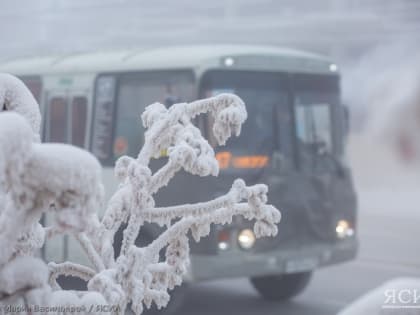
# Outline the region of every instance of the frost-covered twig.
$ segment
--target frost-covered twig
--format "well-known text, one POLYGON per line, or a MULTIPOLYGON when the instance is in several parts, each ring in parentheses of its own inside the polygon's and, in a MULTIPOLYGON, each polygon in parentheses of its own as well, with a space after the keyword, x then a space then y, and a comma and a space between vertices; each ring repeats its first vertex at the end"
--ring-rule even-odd
MULTIPOLYGON (((190 230, 196 241, 210 233, 210 224, 227 224, 231 222, 234 215, 243 215, 247 220, 257 219, 253 229, 257 237, 272 236, 277 235, 277 225, 280 220, 280 213, 272 206, 265 204, 267 189, 266 185, 257 185, 247 188, 242 180, 237 180, 233 185, 232 189, 227 195, 207 204, 201 211, 193 206, 186 206, 185 214, 182 219, 171 226, 147 247, 139 248, 133 245, 128 249, 126 254, 120 257, 127 257, 117 260, 117 273, 114 277, 108 278, 109 286, 112 290, 117 286, 132 288, 126 290, 129 299, 133 301, 133 311, 138 312, 143 309, 138 301, 143 301, 147 307, 154 301, 159 308, 165 306, 170 299, 167 291, 180 284, 189 264, 189 250, 187 234, 190 230), (159 252, 167 246, 165 262, 159 262, 159 252), (238 203, 243 199, 247 199, 248 203, 238 203), (118 279, 125 279, 119 282, 118 279)), ((177 216, 181 216, 182 210, 178 206, 173 210, 177 216)), ((155 221, 159 222, 165 216, 160 216, 155 221)))
POLYGON ((154 194, 161 188, 168 185, 168 184, 175 174, 181 169, 181 165, 175 161, 171 159, 167 163, 152 176, 150 185, 149 190, 151 194, 154 194))
POLYGON ((192 124, 192 119, 197 115, 207 113, 213 116, 213 133, 219 144, 224 144, 232 134, 239 135, 241 127, 247 116, 244 104, 237 96, 226 94, 190 103, 175 104, 169 109, 158 103, 148 106, 142 116, 143 125, 146 129, 144 146, 136 158, 124 156, 117 161, 114 173, 121 184, 108 203, 104 216, 100 222, 95 212, 102 204, 103 192, 98 161, 87 152, 67 145, 34 143, 39 131, 33 102, 25 91, 22 95, 10 93, 22 88, 23 83, 13 77, 0 75, 0 83, 7 88, 1 100, 7 109, 21 113, 27 121, 14 114, 0 114, 0 228, 0 245, 5 244, 0 261, 0 274, 10 266, 23 266, 18 264, 20 255, 31 255, 35 247, 41 246, 45 237, 49 238, 65 232, 78 240, 94 268, 69 262, 48 264, 49 277, 39 282, 39 297, 52 303, 83 305, 94 298, 98 304, 102 303, 118 306, 116 313, 122 314, 129 302, 135 314, 142 314, 144 304, 148 308, 153 302, 159 307, 165 306, 170 298, 168 291, 180 284, 189 264, 189 240, 186 233, 191 232, 196 241, 210 232, 210 224, 230 224, 233 215, 241 215, 250 220, 255 220, 254 230, 257 237, 276 235, 280 214, 273 206, 267 205, 267 187, 263 185, 246 186, 242 180, 236 180, 226 195, 211 201, 190 205, 156 208, 153 196, 159 189, 168 184, 173 176, 181 169, 200 176, 217 175, 220 170, 213 149, 203 137, 199 129, 192 124), (157 223, 169 227, 147 247, 141 248, 134 244, 141 228, 146 222, 157 223), (72 275, 87 281, 89 293, 83 292, 63 294, 56 280, 59 275, 72 275), (153 174, 148 166, 151 158, 158 156, 163 149, 168 151, 168 162, 159 170, 153 174), (120 255, 115 259, 113 244, 115 233, 126 222, 120 255), (54 213, 55 221, 52 226, 42 228, 38 222, 40 215, 47 211, 54 213), (165 252, 164 262, 159 254, 163 248, 165 252), (13 234, 12 229, 17 223, 20 227, 13 234), (14 82, 14 89, 9 86, 14 82))
MULTIPOLYGON (((240 133, 242 123, 246 120, 247 115, 244 103, 239 97, 231 94, 221 94, 214 97, 189 103, 176 104, 167 110, 164 105, 157 103, 148 106, 142 116, 143 124, 148 130, 145 136, 145 143, 138 156, 138 161, 147 165, 151 157, 158 156, 160 151, 168 148, 170 144, 174 143, 177 138, 176 131, 180 131, 179 124, 187 125, 191 123, 191 119, 195 118, 198 114, 210 113, 214 118, 213 132, 219 144, 225 144, 226 140, 234 133, 237 137, 240 133)), ((195 140, 190 138, 183 140, 191 141, 195 140)))
POLYGON ((230 191, 225 195, 217 198, 211 201, 194 204, 181 205, 177 206, 159 208, 145 209, 143 213, 144 221, 158 223, 159 225, 163 225, 175 219, 189 216, 196 217, 210 214, 216 210, 223 208, 229 208, 234 206, 244 199, 248 199, 249 201, 259 199, 259 204, 264 204, 266 201, 266 194, 268 190, 265 185, 256 185, 252 187, 246 187, 245 183, 241 180, 236 180, 230 191))
POLYGON ((88 267, 78 264, 70 262, 58 263, 51 262, 48 264, 49 272, 49 282, 53 287, 57 288, 56 280, 60 275, 78 277, 83 280, 88 281, 96 275, 96 271, 88 267))
POLYGON ((85 233, 77 233, 73 235, 76 238, 91 262, 95 268, 96 271, 101 271, 105 269, 105 267, 104 263, 94 247, 91 241, 87 236, 85 233))

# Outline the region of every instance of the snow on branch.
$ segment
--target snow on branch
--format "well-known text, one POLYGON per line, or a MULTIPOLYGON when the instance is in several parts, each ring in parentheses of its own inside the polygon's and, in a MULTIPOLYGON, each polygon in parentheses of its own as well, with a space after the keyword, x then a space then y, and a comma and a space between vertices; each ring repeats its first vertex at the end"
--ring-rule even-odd
POLYGON ((28 90, 23 82, 10 74, 0 73, 0 111, 6 110, 10 111, 14 111, 25 117, 29 123, 35 136, 35 140, 40 141, 41 116, 38 104, 31 92, 28 90))
POLYGON ((129 302, 135 314, 140 314, 154 302, 159 308, 165 306, 170 298, 168 291, 181 284, 189 265, 189 231, 197 242, 209 233, 211 224, 230 224, 234 215, 240 215, 249 220, 255 220, 254 231, 257 237, 275 236, 281 216, 277 208, 266 204, 268 189, 266 185, 247 186, 243 180, 237 179, 225 196, 206 202, 168 207, 155 207, 154 194, 169 182, 180 169, 199 176, 218 175, 219 168, 213 149, 192 121, 197 115, 208 114, 212 116, 214 135, 219 144, 224 144, 232 134, 238 136, 247 115, 244 103, 236 95, 226 94, 190 103, 175 104, 169 108, 157 103, 148 106, 141 118, 146 131, 144 145, 137 157, 122 156, 116 163, 115 175, 120 185, 108 203, 102 221, 98 217, 97 212, 103 205, 103 189, 99 162, 90 153, 72 146, 61 144, 41 144, 36 142, 39 131, 39 111, 25 87, 19 80, 8 75, 0 75, 0 100, 6 109, 17 113, 0 113, 0 193, 4 197, 0 203, 0 294, 0 304, 14 296, 24 296, 26 301, 48 305, 72 305, 105 304, 115 306, 115 314, 123 314, 129 302), (31 255, 42 246, 46 238, 52 238, 59 234, 67 234, 77 240, 91 262, 91 267, 71 262, 45 264, 31 255), (144 223, 155 223, 168 228, 145 248, 136 246, 135 241, 144 223), (76 276, 87 282, 88 292, 67 292, 62 290, 55 280, 61 275, 76 276), (159 156, 162 150, 168 151, 168 162, 154 174, 149 167, 150 159, 159 156), (127 224, 124 230, 121 250, 116 259, 113 245, 114 235, 123 224, 127 224), (50 227, 43 226, 38 222, 44 212, 51 212, 56 219, 50 227), (34 268, 40 271, 36 278, 29 272, 34 268), (159 254, 163 249, 165 253, 163 261, 159 254), (11 277, 22 280, 12 282, 11 277))
POLYGON ((9 260, 15 254, 19 236, 23 237, 25 233, 40 234, 44 231, 34 227, 38 222, 45 211, 52 211, 55 215, 55 225, 63 231, 83 231, 89 227, 94 216, 92 216, 102 203, 104 189, 101 180, 101 168, 99 163, 90 153, 72 146, 61 144, 41 144, 32 142, 33 133, 26 120, 16 113, 1 113, 0 118, 0 146, 2 150, 0 154, 0 179, 7 194, 7 202, 3 211, 0 216, 0 243, 5 244, 1 249, 0 266, 9 260))

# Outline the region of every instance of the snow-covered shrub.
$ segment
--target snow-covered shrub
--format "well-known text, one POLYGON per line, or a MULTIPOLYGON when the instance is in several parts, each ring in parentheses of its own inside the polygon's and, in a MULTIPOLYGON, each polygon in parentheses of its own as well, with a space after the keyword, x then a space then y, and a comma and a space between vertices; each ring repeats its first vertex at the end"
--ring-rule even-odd
POLYGON ((167 185, 172 177, 181 169, 201 176, 218 175, 219 167, 212 148, 191 121, 199 114, 207 113, 213 116, 213 133, 219 144, 224 144, 232 134, 238 136, 247 115, 243 101, 235 95, 226 94, 190 103, 175 104, 169 110, 159 102, 148 106, 141 118, 146 131, 144 145, 137 157, 122 156, 116 163, 115 175, 121 184, 109 201, 102 220, 96 215, 103 204, 103 187, 101 182, 99 162, 89 152, 64 144, 39 144, 40 115, 38 105, 21 81, 11 75, 0 75, 0 106, 7 111, 0 114, 0 307, 12 303, 45 307, 37 312, 50 314, 64 309, 69 313, 92 313, 103 310, 94 305, 109 305, 114 313, 123 314, 129 302, 137 315, 154 302, 159 308, 166 306, 170 298, 168 291, 180 284, 189 264, 189 240, 186 233, 191 232, 196 242, 209 233, 211 224, 229 224, 233 215, 241 215, 250 220, 255 220, 254 230, 257 237, 276 235, 281 212, 267 203, 267 185, 247 186, 242 179, 236 180, 227 194, 212 201, 169 207, 155 207, 153 196, 160 188, 167 185), (77 239, 91 262, 91 267, 70 262, 45 264, 33 255, 44 244, 44 240, 58 234, 67 234, 77 239), (166 226, 166 230, 147 247, 137 247, 135 241, 142 226, 148 222, 166 226), (63 291, 55 280, 61 275, 71 275, 87 281, 88 291, 63 291), (153 174, 148 166, 151 159, 158 156, 163 148, 168 150, 168 163, 153 174), (113 245, 114 236, 122 224, 126 224, 120 253, 116 260, 113 245), (38 222, 44 212, 53 212, 56 218, 52 226, 43 226, 38 222), (160 250, 165 250, 165 261, 158 260, 160 250))

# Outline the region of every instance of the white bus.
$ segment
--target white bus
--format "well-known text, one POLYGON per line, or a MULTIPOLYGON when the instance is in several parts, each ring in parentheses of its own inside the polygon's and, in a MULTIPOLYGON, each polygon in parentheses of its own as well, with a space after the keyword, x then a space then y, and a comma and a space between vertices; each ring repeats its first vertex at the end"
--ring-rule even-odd
MULTIPOLYGON (((306 52, 273 47, 214 45, 173 47, 157 49, 137 49, 13 60, 0 64, 0 71, 17 75, 26 83, 40 103, 43 119, 43 140, 47 142, 62 142, 74 144, 90 151, 101 161, 108 196, 117 187, 113 175, 113 164, 120 155, 136 156, 142 144, 144 130, 140 122, 140 115, 148 104, 158 101, 169 107, 174 103, 189 101, 225 92, 235 93, 245 101, 249 115, 239 138, 231 139, 225 147, 215 148, 221 169, 219 178, 199 178, 182 172, 175 177, 173 182, 155 197, 159 205, 204 201, 226 192, 235 178, 242 177, 250 185, 261 181, 269 186, 269 202, 281 209, 283 217, 277 237, 255 240, 249 224, 237 217, 228 227, 213 227, 209 236, 197 244, 192 242, 191 268, 186 280, 190 282, 225 277, 249 277, 257 290, 267 299, 287 299, 302 291, 308 283, 312 272, 319 267, 346 261, 355 257, 357 251, 356 222, 356 200, 349 168, 344 163, 344 148, 347 129, 346 111, 340 104, 339 73, 336 65, 324 57, 306 52)), ((66 237, 58 237, 48 242, 44 249, 45 259, 57 261, 70 260, 81 262, 85 260, 77 243, 66 237)), ((156 226, 149 226, 142 230, 138 243, 147 242, 160 232, 156 226)), ((212 144, 212 139, 207 129, 208 117, 199 117, 196 122, 212 144)), ((152 162, 156 164, 165 162, 163 157, 152 162)), ((118 236, 114 244, 118 247, 118 236)))

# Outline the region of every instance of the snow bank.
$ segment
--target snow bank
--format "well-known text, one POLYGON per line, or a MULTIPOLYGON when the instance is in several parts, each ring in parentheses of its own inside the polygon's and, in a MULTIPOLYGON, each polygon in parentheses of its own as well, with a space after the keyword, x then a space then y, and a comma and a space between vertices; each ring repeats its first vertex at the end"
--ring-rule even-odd
POLYGON ((416 278, 399 278, 387 282, 381 286, 369 292, 341 311, 338 315, 379 315, 383 314, 408 315, 416 315, 420 314, 420 279, 416 278))

